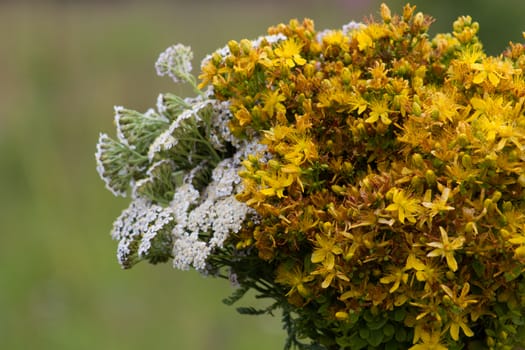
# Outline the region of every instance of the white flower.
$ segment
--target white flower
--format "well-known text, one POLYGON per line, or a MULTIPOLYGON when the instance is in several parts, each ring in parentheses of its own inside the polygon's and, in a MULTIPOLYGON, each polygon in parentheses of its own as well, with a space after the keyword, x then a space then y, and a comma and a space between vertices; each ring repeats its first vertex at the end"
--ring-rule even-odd
POLYGON ((266 42, 271 45, 287 39, 287 38, 284 34, 280 33, 277 34, 261 36, 254 40, 252 40, 252 46, 254 47, 258 47, 262 44, 260 43, 266 42))
POLYGON ((345 35, 349 35, 352 32, 361 28, 365 27, 364 23, 352 21, 342 26, 342 30, 345 35))
POLYGON ((154 204, 147 200, 139 197, 133 200, 128 208, 123 211, 119 217, 115 220, 111 234, 112 238, 119 241, 117 256, 119 262, 123 268, 129 268, 142 259, 146 259, 154 263, 161 261, 165 261, 171 257, 171 246, 172 242, 171 231, 173 224, 173 217, 170 209, 154 204))
POLYGON ((206 261, 211 250, 211 248, 207 246, 205 242, 199 240, 197 235, 192 235, 182 234, 175 237, 175 242, 173 248, 173 266, 178 269, 183 270, 187 270, 191 267, 194 267, 197 271, 205 272, 206 268, 206 261))
POLYGON ((167 75, 171 77, 174 82, 188 82, 192 68, 191 60, 193 59, 193 53, 190 47, 180 44, 179 44, 168 47, 165 51, 159 55, 158 59, 155 65, 156 71, 159 76, 163 76, 167 75))
POLYGON ((187 220, 188 211, 190 206, 194 206, 197 202, 199 198, 199 193, 190 183, 186 183, 177 188, 177 189, 170 204, 171 209, 176 222, 177 222, 177 226, 185 225, 187 220))
POLYGON ((248 207, 245 203, 240 202, 233 196, 229 196, 215 202, 213 209, 215 215, 212 221, 212 227, 213 235, 209 242, 209 246, 213 248, 218 247, 222 248, 225 241, 231 232, 239 232, 242 227, 243 222, 244 222, 249 214, 256 215, 252 208, 248 207))

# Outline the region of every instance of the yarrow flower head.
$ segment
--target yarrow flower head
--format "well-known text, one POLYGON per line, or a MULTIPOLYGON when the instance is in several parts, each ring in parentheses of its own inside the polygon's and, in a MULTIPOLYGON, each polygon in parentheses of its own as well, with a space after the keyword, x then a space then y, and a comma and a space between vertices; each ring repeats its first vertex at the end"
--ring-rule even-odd
POLYGON ((451 33, 428 34, 432 19, 407 4, 398 16, 383 4, 380 8, 380 20, 370 19, 363 23, 351 22, 341 28, 317 31, 311 19, 273 26, 256 40, 233 40, 200 61, 199 83, 191 74, 192 51, 179 43, 162 52, 155 66, 158 74, 191 84, 197 96, 184 98, 168 92, 158 95, 155 108, 143 113, 115 106, 116 138, 101 133, 96 151, 97 171, 112 194, 131 197, 131 203, 115 221, 112 236, 118 243, 118 262, 126 269, 143 260, 153 263, 170 262, 175 268, 225 278, 239 287, 225 302, 232 305, 250 290, 273 301, 266 309, 242 308, 246 314, 272 313, 281 308, 288 339, 284 349, 462 349, 481 342, 489 349, 510 348, 525 342, 525 171, 525 45, 513 43, 498 57, 487 56, 477 36, 479 25, 466 15, 453 23, 451 33))
POLYGON ((194 77, 191 75, 193 54, 190 47, 181 44, 177 44, 169 47, 159 56, 155 66, 158 75, 161 76, 169 75, 175 83, 182 82, 186 82, 194 77))

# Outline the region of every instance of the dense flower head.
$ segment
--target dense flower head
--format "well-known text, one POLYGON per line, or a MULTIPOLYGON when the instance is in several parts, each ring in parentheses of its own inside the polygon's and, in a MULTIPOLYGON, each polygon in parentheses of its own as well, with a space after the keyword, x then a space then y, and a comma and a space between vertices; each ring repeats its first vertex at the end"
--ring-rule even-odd
MULTIPOLYGON (((133 114, 117 108, 118 121, 118 142, 102 134, 98 149, 98 169, 110 190, 123 194, 128 186, 135 186, 134 197, 145 197, 171 209, 171 256, 176 267, 221 272, 225 266, 244 291, 252 287, 284 310, 290 345, 302 346, 299 338, 310 338, 313 344, 329 349, 460 349, 473 337, 495 350, 518 344, 524 331, 525 283, 525 45, 513 43, 499 56, 487 56, 477 36, 479 24, 466 15, 453 23, 452 33, 428 34, 432 19, 407 4, 399 16, 382 4, 380 20, 369 19, 366 23, 352 22, 340 29, 316 31, 312 20, 295 20, 269 28, 268 35, 255 40, 232 41, 202 61, 199 87, 208 89, 196 99, 178 99, 168 94, 159 96, 157 113, 133 114)), ((145 233, 129 236, 144 239, 145 233)))

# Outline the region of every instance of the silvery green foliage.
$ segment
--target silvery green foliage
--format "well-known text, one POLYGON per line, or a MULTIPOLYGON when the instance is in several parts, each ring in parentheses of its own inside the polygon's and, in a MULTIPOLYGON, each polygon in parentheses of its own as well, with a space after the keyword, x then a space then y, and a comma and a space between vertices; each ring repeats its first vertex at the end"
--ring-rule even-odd
POLYGON ((125 197, 129 188, 130 183, 136 175, 144 170, 147 159, 133 151, 129 146, 111 138, 106 133, 101 133, 98 140, 96 156, 98 174, 106 184, 106 188, 112 192, 116 196, 120 196, 125 197))
MULTIPOLYGON (((116 140, 105 134, 100 135, 96 153, 97 169, 107 188, 115 195, 125 196, 131 193, 131 202, 114 223, 112 237, 119 241, 117 256, 122 268, 129 268, 141 260, 146 260, 152 263, 163 262, 173 259, 173 266, 180 269, 194 268, 205 273, 209 268, 207 260, 210 255, 222 248, 230 233, 239 231, 246 220, 255 216, 255 212, 243 203, 236 200, 234 196, 242 190, 241 180, 238 174, 243 159, 249 154, 264 153, 264 147, 254 140, 250 142, 235 138, 227 126, 232 117, 229 108, 229 103, 215 100, 211 88, 192 98, 182 98, 170 93, 160 94, 157 99, 156 110, 151 109, 143 113, 117 106, 115 110, 116 140)), ((175 45, 163 52, 157 61, 156 68, 159 75, 169 75, 175 81, 185 81, 194 84, 194 78, 190 75, 192 54, 189 48, 182 45, 175 45)))
POLYGON ((132 182, 144 175, 148 167, 148 161, 145 153, 146 153, 150 143, 158 136, 163 129, 169 125, 169 120, 165 117, 156 113, 151 109, 144 114, 118 106, 116 106, 114 119, 117 130, 117 140, 111 138, 105 133, 100 134, 96 155, 97 167, 97 171, 106 184, 106 187, 115 195, 121 196, 125 197, 129 189, 132 182))

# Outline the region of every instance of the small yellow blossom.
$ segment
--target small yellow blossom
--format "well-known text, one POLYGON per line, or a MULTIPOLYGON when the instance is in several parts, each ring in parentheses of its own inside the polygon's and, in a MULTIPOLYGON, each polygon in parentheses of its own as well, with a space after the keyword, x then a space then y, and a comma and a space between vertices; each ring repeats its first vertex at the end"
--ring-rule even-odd
POLYGON ((301 57, 300 53, 303 46, 295 40, 289 39, 280 44, 274 51, 276 56, 280 59, 279 64, 285 63, 290 69, 297 65, 300 66, 304 65, 307 61, 301 57))
POLYGON ((311 273, 312 276, 319 275, 325 278, 321 284, 321 288, 326 289, 331 285, 335 278, 344 281, 348 282, 349 280, 348 276, 343 272, 341 270, 337 265, 334 269, 329 266, 323 265, 311 273))
POLYGON ((306 297, 309 295, 309 290, 306 284, 311 281, 312 281, 314 277, 310 275, 305 275, 299 265, 295 265, 291 268, 286 267, 283 263, 277 270, 276 282, 282 284, 292 287, 286 295, 288 296, 292 295, 296 290, 301 296, 306 297))
POLYGON ((424 197, 424 202, 421 202, 421 205, 430 210, 430 225, 432 222, 432 218, 439 214, 456 209, 452 206, 446 205, 450 195, 451 189, 446 186, 442 191, 442 193, 440 197, 433 201, 431 201, 431 190, 427 190, 424 197))
POLYGON ((249 111, 243 106, 237 111, 236 111, 234 115, 235 117, 238 121, 240 126, 244 126, 252 122, 252 117, 249 111))
POLYGON ((316 239, 318 247, 313 251, 311 258, 312 263, 321 263, 329 270, 333 269, 335 264, 335 256, 343 253, 343 250, 338 246, 336 244, 332 237, 329 237, 325 235, 317 234, 316 239))
POLYGON ((470 304, 474 304, 479 301, 473 297, 468 295, 470 290, 470 284, 467 282, 465 282, 459 295, 460 296, 456 296, 456 292, 447 286, 441 283, 441 287, 450 298, 455 305, 460 308, 463 309, 467 308, 470 304))
POLYGON ((412 346, 408 350, 447 350, 448 348, 440 342, 441 338, 440 332, 434 331, 430 333, 426 331, 422 331, 420 335, 422 342, 412 346))
POLYGON ((407 270, 403 267, 392 267, 391 270, 390 268, 391 272, 389 275, 385 276, 380 279, 380 283, 387 284, 393 283, 392 287, 390 288, 389 293, 393 293, 394 292, 400 287, 401 283, 406 283, 408 280, 409 275, 405 272, 407 270))
POLYGON ((440 226, 441 242, 435 242, 427 243, 427 245, 431 247, 436 248, 427 254, 428 257, 443 257, 446 259, 448 267, 453 271, 456 271, 458 268, 457 262, 454 256, 454 251, 462 248, 465 241, 465 237, 461 236, 454 238, 450 243, 448 235, 444 228, 440 226))
POLYGON ((384 125, 389 125, 393 122, 389 117, 390 109, 389 111, 388 102, 384 99, 378 99, 380 100, 372 101, 369 106, 370 108, 369 117, 364 121, 367 123, 374 123, 380 120, 384 125))
POLYGON ((263 195, 271 197, 276 195, 279 199, 285 197, 284 192, 294 181, 294 176, 288 173, 288 174, 277 172, 267 172, 262 170, 256 172, 256 175, 260 175, 263 189, 259 190, 263 195))
POLYGON ((459 339, 459 333, 460 329, 462 330, 464 334, 468 337, 470 337, 474 336, 474 333, 467 324, 466 316, 465 316, 461 314, 454 314, 452 315, 451 316, 451 320, 449 321, 450 331, 451 338, 456 341, 460 340, 459 339))
POLYGON ((390 211, 397 211, 398 215, 398 220, 403 224, 406 218, 410 222, 415 223, 416 221, 415 215, 419 213, 421 209, 417 199, 409 198, 406 194, 404 190, 400 189, 394 188, 392 198, 393 203, 386 207, 385 210, 390 211))
POLYGON ((263 111, 267 113, 270 118, 277 112, 286 112, 286 107, 282 104, 287 98, 278 90, 273 91, 268 91, 262 95, 262 99, 264 103, 263 111))
POLYGON ((415 253, 410 253, 407 259, 405 267, 405 270, 415 269, 417 271, 423 271, 426 267, 424 263, 416 257, 415 253))
POLYGON ((364 29, 358 31, 355 35, 358 42, 358 47, 360 51, 364 51, 365 50, 369 47, 373 46, 374 43, 372 39, 366 32, 364 29))
POLYGON ((488 57, 481 63, 475 63, 471 64, 472 69, 478 72, 473 79, 473 83, 477 84, 481 84, 485 81, 488 80, 493 87, 497 87, 501 79, 506 79, 515 72, 510 65, 505 65, 505 63, 500 60, 493 57, 488 57))
POLYGON ((297 136, 293 134, 290 137, 292 143, 289 147, 288 151, 285 154, 285 159, 286 159, 295 165, 299 165, 307 161, 312 161, 318 158, 318 154, 316 145, 313 140, 306 136, 297 136))

